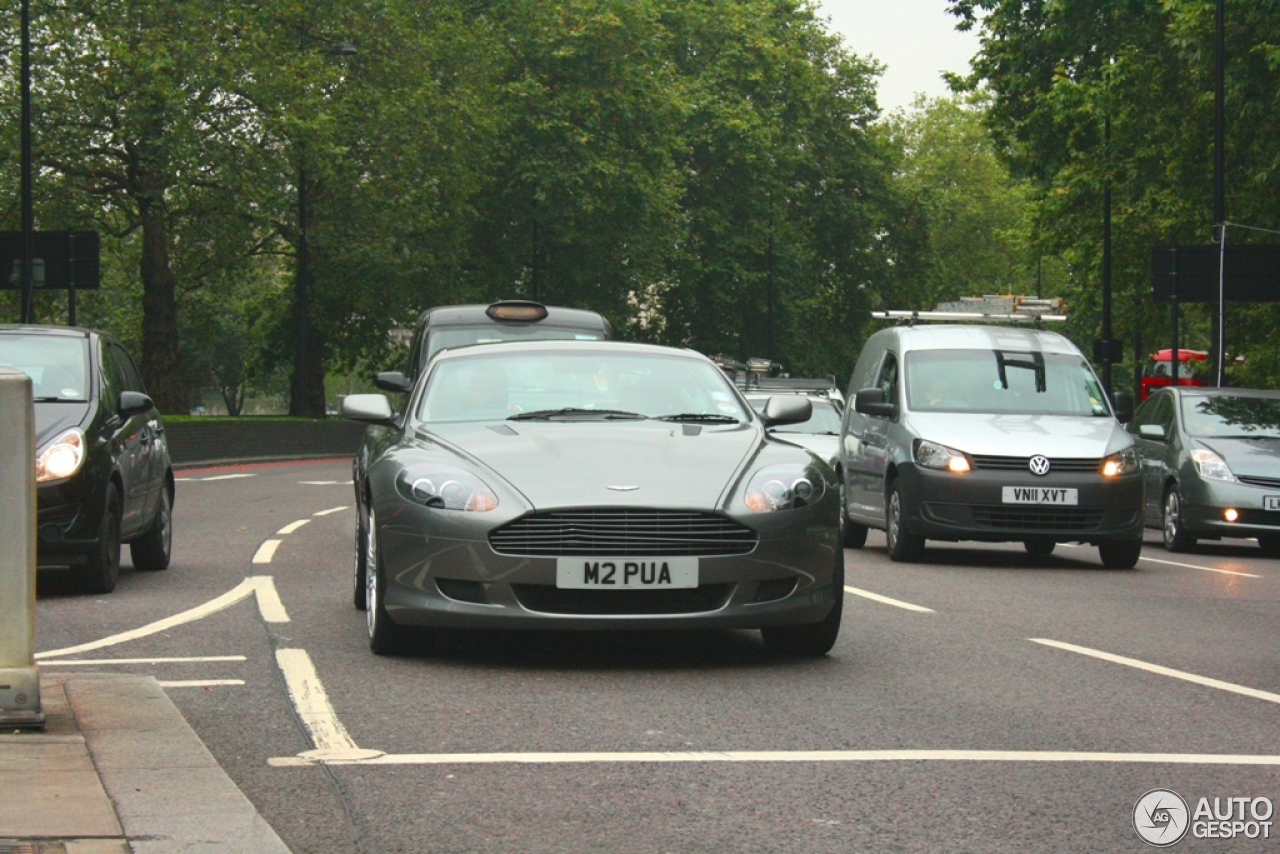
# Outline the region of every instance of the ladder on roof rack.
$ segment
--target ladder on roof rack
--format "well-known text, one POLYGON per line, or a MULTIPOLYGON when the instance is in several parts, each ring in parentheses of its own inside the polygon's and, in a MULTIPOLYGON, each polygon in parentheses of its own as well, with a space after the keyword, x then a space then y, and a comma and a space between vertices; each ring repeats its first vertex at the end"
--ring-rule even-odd
POLYGON ((1043 298, 1012 295, 986 295, 979 297, 967 297, 957 301, 940 303, 935 310, 887 310, 870 312, 873 318, 886 319, 898 319, 909 324, 919 320, 942 321, 984 321, 1041 324, 1046 321, 1059 322, 1066 320, 1066 307, 1062 298, 1043 298))

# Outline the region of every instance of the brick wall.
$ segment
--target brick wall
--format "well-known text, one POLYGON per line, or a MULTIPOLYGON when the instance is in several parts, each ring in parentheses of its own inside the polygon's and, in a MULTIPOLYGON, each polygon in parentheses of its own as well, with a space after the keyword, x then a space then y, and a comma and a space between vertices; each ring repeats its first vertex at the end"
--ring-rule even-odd
POLYGON ((339 419, 313 420, 244 420, 233 418, 209 418, 204 420, 165 423, 171 458, 175 468, 274 460, 307 459, 352 456, 357 450, 365 428, 362 424, 339 419))

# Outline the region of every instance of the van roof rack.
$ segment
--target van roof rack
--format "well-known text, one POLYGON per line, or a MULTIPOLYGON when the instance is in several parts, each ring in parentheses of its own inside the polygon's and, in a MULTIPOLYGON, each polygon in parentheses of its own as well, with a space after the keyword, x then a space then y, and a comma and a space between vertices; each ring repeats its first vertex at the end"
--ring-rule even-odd
POLYGON ((956 301, 939 303, 934 310, 899 310, 871 311, 872 317, 880 319, 897 319, 909 325, 919 321, 973 321, 1029 323, 1039 326, 1047 321, 1056 322, 1066 321, 1066 307, 1063 298, 1043 298, 1009 294, 966 297, 956 301))

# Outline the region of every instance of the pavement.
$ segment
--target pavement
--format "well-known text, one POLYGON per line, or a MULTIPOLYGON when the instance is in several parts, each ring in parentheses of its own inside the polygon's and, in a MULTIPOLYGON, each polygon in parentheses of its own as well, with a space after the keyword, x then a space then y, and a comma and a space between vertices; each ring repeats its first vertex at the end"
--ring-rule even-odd
POLYGON ((153 677, 95 673, 51 674, 40 672, 40 689, 44 728, 0 730, 0 854, 170 854, 174 852, 252 852, 256 854, 286 854, 289 850, 223 769, 153 677))

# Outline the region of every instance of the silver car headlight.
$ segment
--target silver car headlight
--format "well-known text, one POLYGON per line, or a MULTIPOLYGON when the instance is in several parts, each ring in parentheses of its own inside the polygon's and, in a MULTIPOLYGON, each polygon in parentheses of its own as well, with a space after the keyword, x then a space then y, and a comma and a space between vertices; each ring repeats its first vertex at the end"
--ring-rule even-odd
POLYGON ((85 436, 79 428, 73 428, 58 437, 39 454, 35 462, 36 483, 40 483, 68 478, 75 474, 81 467, 85 458, 85 436))
POLYGON ((1226 481, 1234 481, 1235 477, 1226 463, 1218 454, 1210 450, 1198 448, 1190 450, 1190 457, 1194 462, 1200 476, 1207 479, 1226 481))
POLYGON ((1139 456, 1135 446, 1130 447, 1109 456, 1103 460, 1100 471, 1103 476, 1109 478, 1133 473, 1139 471, 1139 456))
POLYGON ((944 470, 959 474, 967 473, 972 469, 967 457, 961 452, 940 444, 925 440, 917 440, 914 457, 917 464, 927 468, 944 470))
POLYGON ((411 466, 400 471, 396 477, 396 487, 399 494, 407 500, 427 507, 470 512, 485 512, 495 509, 499 503, 496 493, 476 475, 462 468, 445 464, 411 466))
POLYGON ((821 500, 825 490, 825 480, 818 471, 809 465, 796 463, 767 466, 757 471, 750 477, 744 496, 744 501, 751 510, 758 512, 767 512, 797 508, 811 505, 821 500))

